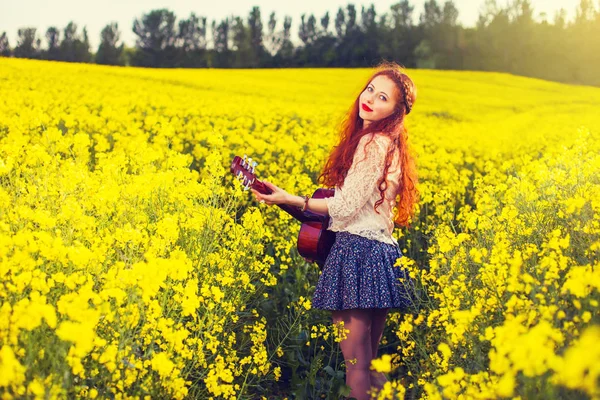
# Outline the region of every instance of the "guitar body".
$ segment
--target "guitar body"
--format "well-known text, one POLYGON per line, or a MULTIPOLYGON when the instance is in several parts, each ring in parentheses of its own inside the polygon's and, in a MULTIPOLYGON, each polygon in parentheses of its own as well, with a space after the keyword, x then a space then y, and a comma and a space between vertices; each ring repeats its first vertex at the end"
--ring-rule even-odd
MULTIPOLYGON (((326 230, 328 229, 330 218, 328 214, 322 214, 309 211, 302 212, 299 208, 288 205, 277 204, 277 206, 302 223, 299 234, 297 244, 297 248, 300 255, 310 262, 316 262, 322 271, 326 259, 335 240, 335 232, 326 230)), ((252 159, 241 158, 236 155, 231 163, 230 170, 237 178, 243 181, 246 188, 252 188, 263 194, 271 194, 272 192, 264 183, 257 179, 254 173, 255 161, 253 164, 252 159)), ((316 190, 311 198, 320 199, 334 196, 334 189, 327 189, 321 188, 316 190)))
MULTIPOLYGON (((335 232, 327 230, 330 219, 329 215, 314 213, 309 211, 304 214, 316 216, 315 218, 302 223, 298 237, 297 248, 300 255, 309 261, 316 262, 322 271, 326 259, 335 240, 335 232)), ((328 197, 332 197, 334 193, 334 189, 321 189, 316 190, 311 198, 318 199, 322 199, 328 197)))

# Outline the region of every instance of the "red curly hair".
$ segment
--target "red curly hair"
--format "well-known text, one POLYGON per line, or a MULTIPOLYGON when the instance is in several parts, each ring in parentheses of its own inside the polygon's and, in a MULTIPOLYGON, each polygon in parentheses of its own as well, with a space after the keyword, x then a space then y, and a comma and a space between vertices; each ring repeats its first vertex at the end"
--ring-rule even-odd
POLYGON ((414 214, 414 204, 418 202, 419 193, 417 189, 418 178, 414 158, 409 152, 408 139, 408 132, 404 123, 405 117, 411 110, 416 98, 416 88, 413 82, 403 71, 403 66, 393 62, 384 61, 377 66, 374 72, 362 89, 341 122, 340 127, 339 145, 333 148, 325 165, 318 179, 321 184, 330 187, 341 185, 352 163, 353 157, 359 142, 363 136, 373 132, 381 133, 391 137, 393 144, 386 155, 384 173, 378 184, 381 196, 375 205, 375 211, 383 203, 387 184, 386 179, 395 151, 399 150, 400 157, 401 173, 398 191, 396 195, 396 211, 393 222, 398 226, 408 227, 414 214), (383 75, 389 78, 396 84, 398 96, 395 109, 391 115, 383 119, 374 121, 363 129, 363 120, 359 117, 360 95, 374 78, 379 75, 383 75))

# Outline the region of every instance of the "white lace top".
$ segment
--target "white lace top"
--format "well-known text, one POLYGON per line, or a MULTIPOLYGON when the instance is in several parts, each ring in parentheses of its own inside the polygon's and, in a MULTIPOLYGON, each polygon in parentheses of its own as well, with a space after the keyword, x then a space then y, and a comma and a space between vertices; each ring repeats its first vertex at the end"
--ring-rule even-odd
POLYGON ((384 202, 377 208, 378 214, 374 209, 375 204, 380 198, 380 192, 378 188, 378 181, 382 177, 385 164, 385 158, 391 142, 390 138, 382 134, 375 134, 375 138, 365 147, 374 134, 370 133, 361 138, 353 158, 352 164, 341 187, 336 185, 334 197, 326 198, 330 220, 328 231, 345 231, 368 238, 399 246, 397 242, 391 235, 394 228, 393 217, 393 208, 395 204, 395 194, 398 188, 400 175, 399 155, 397 151, 388 172, 387 178, 388 184, 385 194, 384 202))

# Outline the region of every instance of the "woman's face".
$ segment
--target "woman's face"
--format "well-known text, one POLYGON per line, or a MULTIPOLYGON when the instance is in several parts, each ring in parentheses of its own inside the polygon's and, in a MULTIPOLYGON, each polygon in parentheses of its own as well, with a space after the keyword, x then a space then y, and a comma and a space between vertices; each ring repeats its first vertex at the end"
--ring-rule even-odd
POLYGON ((396 106, 398 91, 395 84, 391 79, 384 75, 378 75, 368 84, 365 90, 361 93, 359 101, 359 115, 364 121, 363 126, 367 127, 371 122, 380 120, 387 117, 392 114, 396 106))

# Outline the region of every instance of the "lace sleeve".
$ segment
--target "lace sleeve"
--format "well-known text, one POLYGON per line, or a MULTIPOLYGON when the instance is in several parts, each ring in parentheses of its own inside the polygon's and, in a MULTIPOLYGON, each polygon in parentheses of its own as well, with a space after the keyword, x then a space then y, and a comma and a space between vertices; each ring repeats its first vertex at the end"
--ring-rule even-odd
POLYGON ((384 145, 376 138, 366 145, 369 141, 371 136, 367 135, 360 140, 354 155, 352 164, 347 174, 341 187, 337 187, 333 197, 326 198, 329 215, 335 219, 348 219, 355 215, 366 203, 375 190, 377 190, 377 183, 383 173, 386 150, 384 145))

